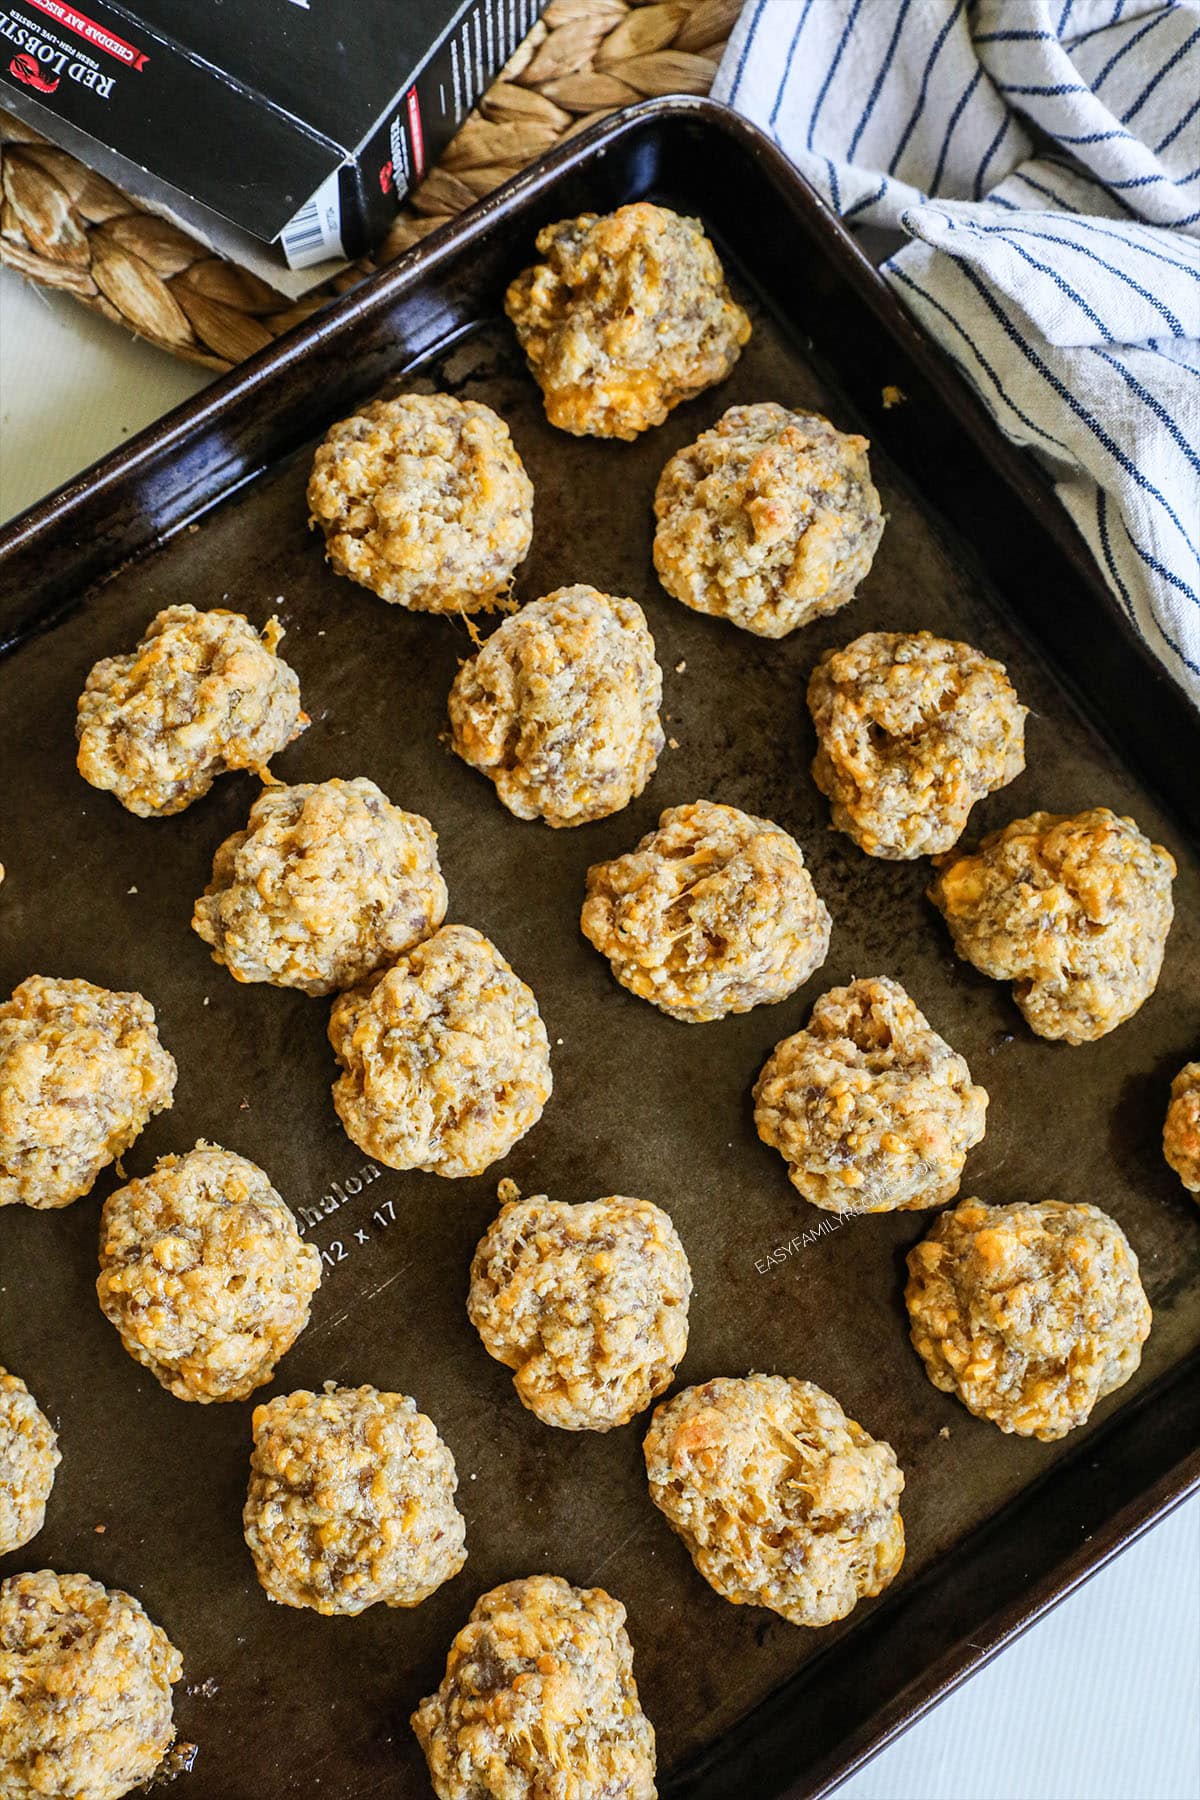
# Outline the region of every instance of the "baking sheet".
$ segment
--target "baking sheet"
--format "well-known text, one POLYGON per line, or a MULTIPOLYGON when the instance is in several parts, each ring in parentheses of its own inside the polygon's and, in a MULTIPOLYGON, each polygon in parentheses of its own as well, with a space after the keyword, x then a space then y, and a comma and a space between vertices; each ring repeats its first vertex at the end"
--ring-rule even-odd
POLYGON ((86 606, 0 663, 0 697, 9 762, 0 850, 0 975, 6 990, 34 969, 143 991, 181 1068, 174 1110, 155 1119, 124 1161, 131 1176, 202 1135, 257 1159, 308 1225, 327 1262, 310 1326, 261 1397, 329 1379, 411 1391, 455 1451, 468 1530, 467 1567, 419 1610, 329 1620, 272 1606, 259 1589, 240 1532, 252 1405, 184 1407, 127 1357, 93 1297, 98 1210, 116 1175, 66 1212, 0 1215, 0 1360, 23 1375, 60 1428, 63 1458, 43 1535, 0 1566, 78 1568, 139 1595, 185 1655, 177 1726, 200 1750, 177 1791, 191 1800, 429 1792, 406 1715, 440 1677, 446 1650, 477 1594, 498 1581, 542 1569, 606 1587, 627 1604, 637 1678, 668 1778, 838 1637, 861 1630, 979 1524, 1070 1456, 1200 1339, 1200 1239, 1194 1207, 1160 1159, 1159 1134, 1170 1076, 1194 1049, 1200 1010, 1200 868, 1193 850, 1078 711, 989 590, 988 576, 878 451, 871 459, 889 521, 875 566, 852 607, 777 645, 689 613, 658 590, 650 558, 652 494, 662 463, 734 402, 772 398, 859 423, 820 359, 792 342, 741 282, 756 332, 732 378, 632 446, 573 441, 549 429, 503 324, 488 322, 414 381, 489 402, 507 418, 535 485, 535 540, 516 587, 521 600, 582 580, 644 604, 664 671, 667 748, 649 790, 622 815, 567 833, 515 821, 443 743, 446 692, 470 641, 460 624, 404 614, 330 574, 304 524, 305 449, 94 595, 86 606), (231 981, 187 926, 218 842, 242 824, 257 784, 235 776, 177 819, 137 821, 73 772, 73 704, 94 659, 131 645, 155 610, 178 600, 280 617, 313 726, 272 765, 286 781, 364 775, 436 825, 453 918, 488 932, 536 993, 551 1039, 556 1090, 542 1121, 500 1166, 465 1183, 383 1170, 372 1180, 332 1112, 326 1002, 231 981), (900 1456, 909 1557, 891 1593, 820 1634, 718 1600, 646 1497, 638 1424, 605 1436, 551 1432, 518 1405, 508 1372, 487 1357, 464 1314, 468 1264, 503 1175, 560 1200, 638 1193, 669 1209, 688 1249, 697 1287, 681 1384, 757 1368, 815 1379, 900 1456), (963 1190, 990 1200, 1081 1198, 1112 1211, 1138 1251, 1156 1319, 1139 1374, 1083 1431, 1052 1447, 1007 1438, 931 1387, 906 1340, 902 1258, 929 1216, 837 1220, 803 1204, 753 1130, 749 1089, 772 1044, 801 1025, 824 987, 876 972, 898 977, 991 1093, 987 1138, 968 1160, 963 1190), (1106 1041, 1075 1050, 1033 1039, 1003 989, 954 959, 940 918, 922 897, 927 866, 874 863, 827 827, 827 806, 812 784, 805 680, 822 650, 874 627, 936 630, 1002 658, 1029 707, 1026 774, 975 810, 973 833, 1035 808, 1128 811, 1178 858, 1177 915, 1157 996, 1106 1041), (665 807, 706 795, 772 818, 797 836, 835 921, 829 961, 784 1004, 700 1028, 677 1024, 622 991, 577 930, 586 866, 631 846, 665 807))

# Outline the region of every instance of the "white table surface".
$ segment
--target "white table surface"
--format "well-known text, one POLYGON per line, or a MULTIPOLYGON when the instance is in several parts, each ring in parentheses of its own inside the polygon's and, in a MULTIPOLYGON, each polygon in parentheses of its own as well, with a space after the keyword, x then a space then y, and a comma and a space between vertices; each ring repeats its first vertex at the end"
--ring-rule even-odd
MULTIPOLYGON (((1176 1511, 870 1763, 841 1790, 844 1800, 1197 1800, 1200 1795, 1200 1497, 1176 1511)), ((150 348, 65 298, 48 298, 0 269, 0 519, 28 505, 204 385, 206 375, 150 348)))

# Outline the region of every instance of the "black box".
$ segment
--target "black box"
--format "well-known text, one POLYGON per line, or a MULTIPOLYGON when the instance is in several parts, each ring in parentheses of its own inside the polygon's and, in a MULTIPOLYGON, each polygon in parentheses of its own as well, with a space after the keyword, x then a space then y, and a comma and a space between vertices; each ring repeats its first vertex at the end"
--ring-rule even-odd
POLYGON ((79 133, 113 154, 93 159, 103 172, 193 222, 193 207, 279 249, 293 269, 360 254, 384 234, 406 192, 437 157, 467 113, 536 20, 544 0, 102 0, 0 0, 0 77, 12 110, 86 159, 79 133))

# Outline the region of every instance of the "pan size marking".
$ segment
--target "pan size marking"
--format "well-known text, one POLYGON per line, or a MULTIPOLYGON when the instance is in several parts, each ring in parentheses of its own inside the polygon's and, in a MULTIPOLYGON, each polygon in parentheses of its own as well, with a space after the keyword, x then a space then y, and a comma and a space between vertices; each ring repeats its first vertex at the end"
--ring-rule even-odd
POLYGON ((387 1199, 375 1208, 366 1222, 356 1227, 348 1235, 333 1239, 320 1252, 324 1265, 331 1269, 348 1260, 358 1246, 366 1244, 389 1228, 396 1220, 394 1200, 387 1199))
POLYGON ((301 1236, 350 1203, 369 1185, 379 1178, 381 1171, 372 1161, 364 1164, 355 1172, 329 1183, 327 1190, 314 1205, 302 1205, 296 1208, 297 1225, 301 1236))

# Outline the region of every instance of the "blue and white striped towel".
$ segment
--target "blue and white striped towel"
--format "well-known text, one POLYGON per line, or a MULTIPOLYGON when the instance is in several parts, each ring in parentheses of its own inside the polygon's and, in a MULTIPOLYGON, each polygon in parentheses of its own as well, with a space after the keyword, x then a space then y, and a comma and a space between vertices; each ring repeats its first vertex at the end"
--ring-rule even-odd
POLYGON ((907 306, 973 383, 1008 436, 1038 454, 1129 619, 1200 707, 1200 2, 1188 0, 750 0, 732 37, 713 92, 765 127, 845 222, 899 228, 909 239, 881 268, 907 306))

